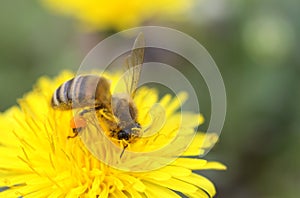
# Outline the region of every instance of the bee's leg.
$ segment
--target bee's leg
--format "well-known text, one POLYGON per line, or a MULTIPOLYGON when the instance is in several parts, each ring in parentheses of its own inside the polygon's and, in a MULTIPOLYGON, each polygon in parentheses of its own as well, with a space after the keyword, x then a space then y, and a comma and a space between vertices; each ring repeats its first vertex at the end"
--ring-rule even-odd
POLYGON ((128 146, 128 144, 126 144, 123 148, 123 149, 120 155, 120 157, 121 159, 123 155, 125 151, 125 150, 128 146))
POLYGON ((86 113, 90 112, 94 110, 95 109, 91 108, 89 109, 85 109, 80 112, 79 115, 82 116, 86 113))
POLYGON ((97 107, 82 110, 79 114, 81 116, 82 116, 86 113, 91 112, 97 110, 103 109, 103 107, 101 106, 95 106, 97 107))
POLYGON ((82 130, 81 126, 80 128, 73 128, 73 131, 74 135, 72 136, 67 136, 68 140, 70 138, 74 138, 78 136, 78 133, 82 130))
POLYGON ((79 112, 78 115, 75 116, 71 121, 71 127, 73 131, 74 135, 70 136, 67 136, 68 140, 69 138, 73 138, 77 137, 79 132, 85 127, 86 123, 86 122, 83 117, 83 115, 89 112, 90 112, 103 108, 100 106, 95 106, 97 107, 86 109, 85 109, 79 112))

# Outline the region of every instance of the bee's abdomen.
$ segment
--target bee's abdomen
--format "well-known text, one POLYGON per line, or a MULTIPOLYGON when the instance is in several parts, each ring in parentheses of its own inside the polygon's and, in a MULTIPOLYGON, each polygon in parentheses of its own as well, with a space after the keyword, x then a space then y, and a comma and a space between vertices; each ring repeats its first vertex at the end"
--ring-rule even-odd
POLYGON ((72 89, 76 83, 74 83, 74 78, 72 79, 67 81, 58 87, 54 93, 52 97, 52 102, 51 100, 52 107, 63 109, 71 109, 72 107, 72 103, 73 93, 71 92, 75 92, 72 89))
POLYGON ((108 81, 104 78, 99 76, 93 75, 85 75, 83 76, 78 76, 65 82, 61 86, 57 88, 53 95, 51 105, 52 103, 52 107, 57 108, 64 110, 75 108, 91 106, 99 105, 103 101, 99 101, 100 95, 108 93, 99 93, 99 87, 101 87, 108 81))

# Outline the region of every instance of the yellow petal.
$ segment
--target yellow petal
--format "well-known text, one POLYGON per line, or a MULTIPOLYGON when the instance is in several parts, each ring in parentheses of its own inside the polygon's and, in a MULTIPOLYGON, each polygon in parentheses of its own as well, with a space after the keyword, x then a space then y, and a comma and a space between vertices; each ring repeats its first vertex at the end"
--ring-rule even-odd
POLYGON ((110 197, 117 198, 129 198, 125 195, 127 194, 123 194, 125 193, 117 189, 116 188, 114 192, 110 194, 110 197))
POLYGON ((202 125, 200 124, 204 123, 204 119, 203 115, 199 114, 197 114, 190 112, 185 112, 181 114, 182 118, 182 126, 185 127, 194 127, 192 128, 199 126, 197 125, 202 125))
POLYGON ((188 194, 187 193, 188 197, 195 198, 212 198, 207 193, 200 189, 194 193, 188 194))
MULTIPOLYGON (((72 188, 71 191, 67 194, 66 198, 78 197, 82 194, 87 190, 87 186, 78 186, 80 187, 72 188)), ((60 196, 57 194, 53 194, 51 197, 55 198, 60 196)), ((56 192, 60 192, 58 191, 53 191, 56 192)))
POLYGON ((181 106, 183 105, 183 104, 186 100, 188 96, 186 92, 180 92, 171 102, 166 108, 166 113, 167 117, 169 116, 181 106))
POLYGON ((166 166, 164 167, 158 170, 160 170, 160 171, 168 173, 173 176, 187 176, 191 174, 193 172, 190 169, 182 167, 172 166, 166 166))
POLYGON ((129 175, 121 174, 119 175, 118 176, 118 177, 125 181, 126 181, 130 184, 133 185, 134 189, 135 189, 140 192, 144 192, 145 188, 145 186, 139 179, 129 175))
POLYGON ((207 161, 202 159, 188 158, 179 158, 175 160, 172 164, 172 165, 179 166, 193 170, 198 170, 203 168, 207 163, 207 161))
POLYGON ((196 185, 200 188, 202 189, 210 195, 210 197, 213 197, 215 195, 216 191, 214 186, 213 183, 206 178, 200 175, 194 174, 194 173, 187 177, 175 177, 185 182, 196 185))
POLYGON ((158 198, 180 198, 180 196, 173 191, 167 188, 157 185, 153 184, 149 182, 145 182, 146 188, 145 194, 149 197, 153 198, 157 197, 158 198))
POLYGON ((145 180, 150 182, 154 184, 161 185, 159 186, 170 188, 170 189, 184 193, 191 193, 196 192, 198 188, 195 186, 186 182, 173 178, 170 179, 165 181, 161 181, 145 178, 145 180))
POLYGON ((153 170, 155 171, 148 172, 144 175, 142 176, 145 177, 153 179, 162 181, 167 180, 171 178, 171 174, 167 173, 163 171, 153 170))
POLYGON ((102 188, 100 189, 100 185, 102 181, 101 177, 100 176, 96 176, 93 181, 90 191, 94 193, 95 195, 95 196, 101 192, 102 195, 108 195, 108 191, 107 187, 108 189, 107 185, 103 185, 101 186, 102 188))
MULTIPOLYGON (((63 190, 57 189, 53 189, 51 193, 48 197, 48 198, 52 198, 63 197, 64 195, 62 191, 63 190)), ((71 195, 74 197, 79 195, 76 193, 71 195)))
POLYGON ((142 198, 142 195, 137 191, 133 189, 129 188, 127 190, 126 188, 126 193, 127 191, 129 195, 133 198, 142 198))
POLYGON ((221 163, 217 162, 208 162, 208 163, 204 165, 201 169, 204 169, 202 170, 206 169, 221 170, 226 170, 227 168, 226 166, 221 163))
POLYGON ((171 101, 172 97, 170 94, 166 94, 159 102, 159 104, 163 106, 164 107, 166 107, 169 102, 171 101))

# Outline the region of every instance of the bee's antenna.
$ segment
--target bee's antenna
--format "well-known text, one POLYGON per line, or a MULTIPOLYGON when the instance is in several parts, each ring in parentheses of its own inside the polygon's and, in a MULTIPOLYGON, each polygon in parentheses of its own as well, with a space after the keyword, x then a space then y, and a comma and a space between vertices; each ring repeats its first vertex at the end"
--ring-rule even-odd
POLYGON ((120 153, 120 157, 121 159, 123 155, 125 151, 125 150, 128 146, 128 144, 126 144, 123 148, 123 150, 121 154, 120 153))

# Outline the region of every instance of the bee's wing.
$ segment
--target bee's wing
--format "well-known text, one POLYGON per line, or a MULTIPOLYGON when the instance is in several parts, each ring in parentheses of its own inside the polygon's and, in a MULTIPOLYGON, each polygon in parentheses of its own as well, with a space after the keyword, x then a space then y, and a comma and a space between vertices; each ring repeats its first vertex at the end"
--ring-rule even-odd
MULTIPOLYGON (((83 127, 81 131, 79 133, 82 142, 86 145, 88 149, 93 155, 99 159, 103 159, 103 156, 113 155, 111 154, 114 154, 109 152, 110 145, 109 147, 110 142, 107 137, 105 131, 106 131, 99 122, 99 120, 97 116, 95 111, 90 111, 81 116, 83 116, 87 123, 86 127, 83 127), (105 155, 104 154, 103 152, 105 152, 105 155)), ((115 154, 115 156, 119 156, 119 152, 118 154, 115 154)))
POLYGON ((165 110, 161 105, 157 104, 154 104, 149 111, 149 114, 151 118, 151 121, 148 127, 147 125, 143 135, 144 137, 151 136, 157 133, 164 127, 166 120, 166 114, 165 110))
POLYGON ((144 59, 144 50, 145 44, 144 37, 143 33, 139 33, 135 41, 132 49, 130 54, 126 58, 125 65, 126 73, 125 77, 125 81, 127 92, 132 98, 134 97, 138 84, 141 73, 142 66, 144 59))
POLYGON ((99 125, 99 121, 98 119, 95 111, 86 111, 88 112, 84 112, 84 114, 80 115, 85 119, 87 123, 86 127, 83 127, 82 131, 80 131, 81 137, 84 134, 90 137, 92 136, 93 137, 92 139, 99 135, 98 133, 100 133, 104 132, 104 129, 99 125))

